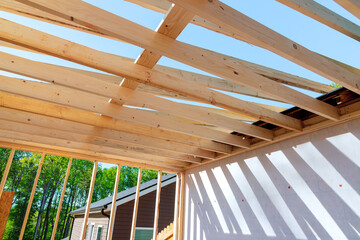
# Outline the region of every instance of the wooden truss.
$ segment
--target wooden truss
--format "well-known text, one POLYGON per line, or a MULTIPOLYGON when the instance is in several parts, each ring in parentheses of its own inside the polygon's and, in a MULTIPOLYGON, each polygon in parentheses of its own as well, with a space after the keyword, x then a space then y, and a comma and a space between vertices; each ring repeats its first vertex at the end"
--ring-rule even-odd
MULTIPOLYGON (((53 154, 95 161, 94 174, 99 161, 118 164, 117 182, 119 178, 121 165, 140 167, 139 180, 143 168, 158 170, 160 181, 162 171, 178 174, 174 228, 174 238, 181 237, 183 193, 184 170, 312 131, 360 117, 360 104, 357 100, 360 93, 360 70, 326 57, 310 50, 270 29, 217 0, 126 0, 146 8, 166 14, 158 28, 154 31, 80 0, 1 0, 0 5, 1 10, 110 39, 126 42, 144 49, 136 60, 103 52, 0 18, 0 46, 49 55, 108 73, 100 73, 40 62, 0 52, 0 70, 40 80, 34 81, 0 75, 0 147, 13 148, 0 189, 1 194, 15 149, 40 152, 44 154, 53 154), (319 93, 328 93, 336 88, 307 79, 181 42, 176 39, 189 23, 200 26, 268 50, 324 77, 342 86, 352 92, 353 103, 345 106, 330 103, 309 96, 290 87, 295 87, 319 93), (278 107, 241 100, 223 92, 229 92, 291 104, 307 114, 307 118, 288 114, 278 107), (208 76, 156 64, 162 56, 167 57, 214 75, 208 76), (195 103, 205 103, 215 107, 202 107, 195 103), (181 103, 177 100, 189 100, 195 104, 181 103)), ((360 41, 360 27, 312 0, 276 0, 356 40, 360 41)), ((356 0, 335 0, 359 19, 360 7, 356 0)), ((88 217, 91 196, 95 178, 93 174, 85 216, 88 217)), ((114 213, 113 206, 108 237, 111 238, 114 213)), ((159 180, 156 208, 159 204, 160 184, 159 180)), ((137 209, 135 204, 133 223, 136 224, 137 209)), ((153 226, 157 230, 157 213, 153 226)), ((51 239, 55 236, 56 224, 51 239)), ((60 202, 60 210, 65 187, 60 202)), ((86 224, 82 234, 84 239, 86 224)), ((136 201, 139 193, 138 185, 136 201)), ((71 165, 70 160, 67 176, 71 165)))

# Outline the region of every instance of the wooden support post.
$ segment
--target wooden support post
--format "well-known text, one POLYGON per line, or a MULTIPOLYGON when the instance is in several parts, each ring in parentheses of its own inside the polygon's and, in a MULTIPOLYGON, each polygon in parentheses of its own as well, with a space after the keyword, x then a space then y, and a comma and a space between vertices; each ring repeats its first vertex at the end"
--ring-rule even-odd
POLYGON ((37 184, 37 183, 39 179, 43 163, 45 155, 45 153, 42 153, 41 158, 39 162, 38 168, 33 185, 32 191, 30 197, 27 208, 24 218, 21 230, 19 237, 19 240, 22 240, 25 230, 27 224, 27 220, 29 215, 33 200, 37 184))
POLYGON ((111 212, 109 221, 109 225, 107 237, 107 240, 111 240, 112 238, 113 229, 115 217, 116 211, 116 202, 118 190, 119 181, 120 179, 121 169, 121 165, 118 164, 117 167, 117 173, 115 181, 113 196, 112 204, 111 208, 111 212))
POLYGON ((5 169, 0 185, 0 198, 1 200, 2 193, 7 179, 8 173, 9 173, 13 158, 14 157, 15 149, 13 148, 10 153, 5 169))
POLYGON ((52 231, 51 240, 54 240, 56 235, 57 226, 61 211, 63 201, 66 189, 67 183, 70 173, 70 171, 72 163, 73 158, 71 157, 69 160, 65 178, 64 181, 63 187, 61 195, 60 200, 57 211, 57 214, 55 219, 54 226, 52 231))
POLYGON ((185 173, 183 172, 181 172, 181 191, 180 196, 179 219, 179 235, 178 239, 183 239, 183 220, 184 210, 185 192, 185 173))
POLYGON ((97 169, 98 165, 98 161, 95 161, 94 164, 92 175, 88 197, 86 209, 84 217, 84 221, 83 223, 81 236, 81 240, 84 240, 86 235, 87 225, 88 220, 89 216, 90 208, 93 192, 96 176, 97 169))
POLYGON ((153 234, 153 238, 151 239, 156 240, 157 238, 158 227, 159 211, 160 200, 161 192, 162 174, 162 171, 158 171, 158 179, 157 186, 156 199, 155 208, 154 221, 153 234))
POLYGON ((176 187, 175 198, 174 215, 174 223, 173 236, 173 240, 177 240, 178 239, 179 219, 179 206, 180 190, 180 186, 181 176, 179 172, 177 175, 176 187))
POLYGON ((142 168, 139 168, 138 177, 136 192, 136 195, 134 201, 134 207, 132 223, 131 232, 130 240, 134 240, 135 236, 135 232, 136 226, 137 217, 139 201, 140 188, 141 182, 142 172, 142 168))

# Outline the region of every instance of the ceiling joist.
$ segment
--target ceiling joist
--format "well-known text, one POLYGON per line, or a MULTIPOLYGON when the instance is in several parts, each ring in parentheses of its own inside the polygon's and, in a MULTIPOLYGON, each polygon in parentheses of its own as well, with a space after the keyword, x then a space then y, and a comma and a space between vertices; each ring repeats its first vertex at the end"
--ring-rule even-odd
MULTIPOLYGON (((359 116, 360 70, 309 50, 217 0, 126 0, 139 5, 166 14, 155 31, 80 0, 5 0, 0 3, 0 10, 64 27, 128 43, 144 49, 136 60, 96 50, 5 19, 0 19, 0 46, 37 53, 32 60, 0 51, 0 70, 6 71, 0 77, 0 144, 26 150, 62 154, 72 153, 90 160, 104 159, 109 163, 123 163, 127 165, 174 172, 222 159, 228 156, 263 146, 359 116), (211 30, 266 49, 347 88, 332 92, 334 87, 202 48, 175 40, 190 22, 211 30), (162 55, 207 73, 203 74, 157 65, 162 55), (40 62, 44 54, 77 63, 93 69, 85 70, 40 62), (242 100, 232 93, 276 101, 280 104, 288 103, 297 106, 287 110, 274 106, 242 100), (327 94, 316 99, 307 95, 301 89, 327 94), (21 76, 16 78, 8 73, 14 73, 21 76), (28 77, 36 80, 22 80, 28 77)), ((360 27, 312 0, 276 0, 358 41, 360 27)), ((360 8, 352 0, 336 1, 355 15, 360 8)))

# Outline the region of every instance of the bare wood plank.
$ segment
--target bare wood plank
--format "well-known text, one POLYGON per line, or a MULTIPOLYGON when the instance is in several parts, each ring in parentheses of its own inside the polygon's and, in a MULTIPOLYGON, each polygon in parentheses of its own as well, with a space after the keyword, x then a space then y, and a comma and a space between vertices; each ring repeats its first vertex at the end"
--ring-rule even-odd
POLYGON ((171 141, 132 134, 125 133, 107 129, 94 127, 87 125, 45 116, 13 109, 0 107, 0 119, 22 123, 34 126, 38 126, 47 128, 51 130, 52 129, 73 133, 77 133, 91 137, 95 136, 103 139, 115 141, 130 146, 139 146, 167 150, 179 153, 198 156, 211 156, 207 150, 203 150, 198 148, 171 141))
POLYGON ((135 236, 135 231, 136 227, 137 217, 139 201, 140 189, 142 173, 142 168, 139 168, 138 173, 138 178, 137 182, 136 193, 134 201, 134 209, 133 213, 132 222, 131 231, 130 240, 134 240, 135 236))
POLYGON ((157 239, 158 227, 159 212, 160 200, 161 193, 162 175, 162 171, 158 171, 158 177, 157 186, 156 197, 155 210, 154 219, 153 234, 153 238, 151 239, 155 240, 157 239))
POLYGON ((178 240, 179 221, 179 210, 180 192, 181 174, 179 173, 178 172, 177 176, 175 193, 175 197, 174 212, 174 219, 173 224, 174 222, 173 234, 173 238, 174 240, 178 240))
POLYGON ((7 222, 11 209, 15 192, 13 191, 4 191, 3 195, 0 198, 0 239, 3 239, 3 237, 5 230, 7 222))
POLYGON ((84 240, 86 235, 87 225, 90 211, 90 207, 92 199, 93 192, 95 183, 96 176, 98 164, 98 161, 95 161, 94 163, 92 175, 90 185, 87 201, 87 203, 84 217, 83 219, 83 223, 81 233, 81 240, 84 240))
POLYGON ((65 20, 61 18, 35 8, 28 6, 17 1, 11 0, 2 0, 0 3, 0 10, 3 11, 38 20, 57 25, 63 27, 65 27, 76 30, 95 35, 111 39, 115 39, 109 36, 93 30, 89 28, 81 26, 82 25, 77 24, 70 20, 65 20))
MULTIPOLYGON (((333 120, 337 120, 339 117, 336 108, 328 104, 308 96, 285 86, 272 81, 255 73, 250 69, 243 65, 234 65, 235 68, 230 67, 232 63, 222 57, 217 55, 213 52, 176 41, 166 36, 157 33, 144 27, 98 8, 84 2, 78 2, 74 8, 73 2, 60 3, 56 0, 49 1, 37 0, 23 1, 40 9, 44 9, 65 18, 73 17, 77 22, 101 31, 119 39, 156 52, 163 55, 208 72, 235 82, 239 82, 245 86, 273 97, 280 100, 300 107, 333 120), (113 25, 114 21, 124 26, 123 29, 113 25), (252 81, 243 81, 244 76, 250 77, 252 81), (99 22, 99 17, 103 18, 99 22), (227 66, 222 65, 226 62, 227 66)), ((183 1, 179 6, 184 6, 183 1)), ((353 77, 350 72, 348 77, 353 77)), ((352 79, 356 81, 360 81, 359 79, 352 79)))
POLYGON ((184 218, 185 204, 185 183, 186 185, 185 177, 185 173, 183 172, 181 172, 181 191, 180 196, 179 219, 179 239, 183 239, 184 231, 184 221, 183 216, 184 218))
POLYGON ((56 130, 50 130, 46 128, 37 127, 3 120, 0 120, 1 123, 0 128, 2 131, 1 136, 12 136, 19 139, 31 140, 35 142, 46 142, 47 139, 49 144, 51 143, 56 146, 71 146, 72 148, 92 150, 101 153, 107 153, 120 156, 125 159, 136 159, 136 158, 151 162, 162 162, 166 164, 170 164, 182 167, 188 165, 188 162, 200 163, 200 161, 196 161, 192 158, 188 156, 178 155, 172 155, 158 151, 149 151, 140 148, 138 149, 127 148, 120 145, 108 145, 86 140, 80 137, 68 136, 72 133, 64 132, 60 132, 56 130), (54 131, 54 133, 50 132, 54 131))
POLYGON ((221 26, 238 35, 242 36, 252 43, 275 53, 308 69, 343 86, 356 93, 360 93, 360 77, 355 75, 347 70, 335 64, 318 54, 309 50, 295 42, 292 41, 241 13, 217 0, 211 2, 206 2, 199 0, 194 1, 188 0, 183 1, 175 0, 170 0, 173 2, 185 8, 190 11, 194 11, 199 15, 221 26))
MULTIPOLYGON (((233 82, 223 79, 178 69, 160 65, 155 65, 154 69, 187 81, 194 82, 212 88, 246 95, 256 97, 277 101, 278 100, 233 82)), ((235 62, 240 62, 251 68, 256 73, 268 78, 269 79, 281 83, 319 93, 326 93, 335 89, 334 87, 311 80, 297 76, 277 70, 228 56, 222 55, 235 62)), ((123 81, 122 77, 89 71, 71 68, 70 67, 58 66, 65 69, 78 72, 105 80, 115 84, 119 84, 123 81)), ((196 100, 186 96, 155 88, 148 85, 141 84, 137 86, 142 90, 158 95, 163 95, 171 97, 180 98, 187 100, 196 100)), ((40 52, 36 51, 0 40, 0 46, 43 54, 40 52)), ((131 58, 121 57, 126 60, 135 61, 131 58)))
POLYGON ((61 85, 107 97, 117 100, 124 101, 133 106, 148 108, 175 115, 179 115, 183 117, 199 121, 226 128, 230 130, 239 132, 267 140, 271 140, 273 136, 271 131, 257 126, 253 126, 249 124, 233 120, 214 113, 209 112, 203 109, 200 109, 154 96, 143 92, 136 91, 99 80, 93 77, 70 71, 67 71, 62 68, 33 61, 18 57, 13 55, 0 52, 0 57, 5 60, 0 63, 0 69, 23 75, 52 83, 57 85, 61 85))
POLYGON ((60 104, 92 112, 101 114, 130 122, 134 122, 152 127, 165 129, 168 130, 206 138, 240 147, 248 147, 248 140, 233 135, 220 132, 215 130, 207 129, 184 122, 166 118, 136 109, 125 107, 105 101, 100 99, 96 99, 94 95, 88 94, 84 94, 75 90, 70 90, 56 86, 29 81, 21 80, 3 76, 0 76, 0 89, 4 91, 60 104))
POLYGON ((21 229, 19 236, 19 240, 22 240, 23 236, 24 236, 25 230, 27 223, 28 218, 33 201, 34 196, 36 188, 40 175, 44 159, 45 155, 45 153, 42 153, 38 166, 38 168, 34 181, 33 186, 28 203, 25 215, 23 221, 21 229))
POLYGON ((360 19, 360 2, 357 0, 335 0, 335 2, 336 2, 348 11, 355 16, 360 19))
MULTIPOLYGON (((156 30, 156 32, 163 34, 171 38, 176 39, 177 37, 187 25, 194 15, 191 13, 181 8, 179 8, 174 5, 172 5, 163 20, 160 24, 156 30)), ((149 50, 144 49, 143 51, 136 60, 135 63, 146 67, 153 68, 162 56, 149 50)), ((129 79, 125 79, 121 86, 128 87, 134 89, 137 87, 138 83, 136 80, 129 79)))
POLYGON ((350 37, 356 40, 360 41, 360 27, 357 25, 338 14, 318 3, 313 0, 276 0, 279 2, 293 9, 302 13, 307 16, 312 18, 350 37))
POLYGON ((92 155, 88 152, 86 153, 72 149, 66 148, 61 148, 45 144, 41 144, 32 142, 28 142, 20 140, 12 139, 4 137, 0 137, 0 146, 7 148, 15 148, 22 151, 43 152, 45 151, 49 154, 67 157, 73 156, 74 158, 90 160, 91 161, 100 161, 105 163, 114 164, 120 164, 125 166, 136 167, 136 168, 141 167, 148 169, 159 171, 157 170, 161 170, 166 171, 166 172, 175 174, 182 170, 181 168, 152 165, 146 162, 142 163, 127 161, 116 156, 106 155, 108 154, 100 155, 92 155))
POLYGON ((121 165, 118 164, 117 167, 117 172, 115 181, 114 186, 113 197, 112 201, 110 217, 108 227, 109 225, 107 236, 107 240, 111 240, 112 238, 113 231, 115 219, 116 211, 116 202, 117 198, 118 188, 120 177, 121 169, 121 165))
POLYGON ((92 113, 43 102, 27 98, 20 97, 0 92, 0 106, 21 110, 57 118, 90 125, 97 127, 110 129, 118 131, 122 131, 137 134, 141 136, 143 135, 155 137, 162 139, 169 140, 194 146, 201 148, 224 153, 231 153, 231 146, 192 136, 164 130, 131 123, 92 113))
POLYGON ((53 240, 55 239, 58 222, 60 215, 62 207, 62 205, 65 194, 67 184, 70 173, 71 166, 73 159, 72 157, 69 159, 68 166, 64 180, 62 191, 59 202, 57 212, 55 219, 55 221, 53 227, 51 238, 51 240, 53 240))
POLYGON ((10 155, 9 155, 7 163, 4 171, 0 185, 0 200, 5 186, 5 185, 10 169, 13 159, 15 151, 14 147, 13 149, 11 149, 10 155))
MULTIPOLYGON (((0 20, 4 27, 1 29, 2 39, 12 43, 16 43, 55 56, 69 60, 118 75, 129 76, 139 80, 140 82, 164 88, 202 99, 214 105, 237 112, 243 113, 274 124, 295 130, 301 130, 301 121, 282 114, 276 113, 267 109, 258 106, 249 102, 240 100, 195 84, 185 84, 179 85, 177 79, 162 73, 130 62, 111 54, 100 52, 72 42, 67 41, 15 23, 5 20, 0 20), (90 52, 92 57, 87 56, 90 52)), ((164 54, 169 50, 177 52, 183 48, 190 47, 189 52, 196 54, 199 50, 198 48, 178 42, 172 39, 170 44, 167 37, 161 34, 159 34, 151 37, 150 43, 154 44, 153 38, 159 37, 162 42, 161 47, 165 50, 164 54), (175 48, 177 44, 182 45, 175 48)), ((322 107, 317 105, 325 104, 305 95, 300 98, 303 104, 307 103, 307 106, 322 107)), ((225 68, 212 65, 211 70, 217 69, 220 71, 226 71, 233 78, 240 75, 236 70, 228 72, 229 68, 225 68)), ((188 53, 184 55, 190 62, 195 61, 195 63, 205 64, 208 67, 207 61, 200 59, 197 55, 190 59, 188 53)), ((272 95, 278 93, 272 80, 268 85, 263 85, 271 89, 272 95)), ((217 65, 225 60, 221 57, 217 56, 220 58, 212 62, 217 65)), ((292 98, 299 98, 299 94, 293 94, 291 90, 287 89, 288 94, 292 94, 292 98)), ((144 29, 144 31, 153 35, 154 32, 144 29)), ((208 51, 212 56, 208 56, 213 59, 215 53, 208 51)), ((254 73, 256 78, 264 78, 254 73)), ((138 28, 142 26, 135 25, 130 27, 138 28)), ((201 52, 205 51, 204 55, 207 50, 201 48, 201 52)), ((232 62, 226 62, 227 66, 232 62)), ((252 84, 253 81, 246 81, 252 84)), ((144 38, 151 36, 145 35, 144 38)), ((278 84, 275 86, 280 86, 285 87, 278 84)), ((252 74, 251 70, 250 73, 243 74, 252 74)), ((336 114, 332 110, 329 111, 336 114)), ((130 25, 134 23, 129 22, 130 25)), ((141 34, 142 32, 136 33, 141 34)))

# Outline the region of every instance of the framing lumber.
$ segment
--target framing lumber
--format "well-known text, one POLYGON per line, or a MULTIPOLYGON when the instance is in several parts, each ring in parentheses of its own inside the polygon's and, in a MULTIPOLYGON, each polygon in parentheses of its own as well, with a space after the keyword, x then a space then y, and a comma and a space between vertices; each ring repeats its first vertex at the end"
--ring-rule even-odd
MULTIPOLYGON (((202 99, 213 105, 244 114, 284 127, 294 130, 301 130, 301 122, 298 120, 285 115, 274 112, 249 102, 240 100, 193 83, 190 85, 185 82, 179 84, 179 80, 169 75, 137 65, 111 54, 107 54, 39 31, 2 19, 0 21, 3 26, 0 31, 1 39, 13 43, 28 47, 48 54, 111 73, 118 75, 128 75, 143 83, 149 84, 202 99)), ((324 110, 337 119, 337 114, 335 110, 326 104, 305 95, 300 98, 302 104, 308 104, 305 109, 312 108, 321 108, 320 111, 324 110)), ((161 48, 170 49, 177 51, 183 47, 178 46, 174 48, 178 44, 189 47, 189 53, 185 54, 187 59, 192 54, 198 53, 198 48, 193 46, 181 43, 171 39, 172 46, 167 46, 169 38, 159 33, 158 37, 166 42, 161 43, 161 48), (193 52, 190 48, 195 48, 193 52)), ((271 90, 272 94, 279 93, 273 84, 285 87, 269 80, 271 84, 267 85, 271 90)), ((214 59, 214 65, 223 62, 223 58, 218 59, 214 59)), ((235 76, 242 75, 234 70, 236 75, 232 70, 230 74, 235 76)), ((292 98, 301 97, 297 94, 292 94, 292 98)), ((204 65, 208 61, 196 61, 204 65)), ((287 89, 289 96, 292 92, 292 89, 287 89)), ((148 33, 153 34, 152 30, 146 29, 148 33)), ((255 77, 265 78, 256 74, 255 77)), ((217 69, 217 66, 213 66, 212 69, 217 69)), ((229 68, 222 69, 227 72, 229 68)), ((194 59, 199 58, 194 55, 194 59)), ((149 41, 155 43, 155 40, 149 41)), ((135 28, 140 26, 134 25, 135 28)))
MULTIPOLYGON (((185 174, 183 171, 179 174, 181 174, 181 186, 180 195, 179 212, 179 228, 178 239, 182 239, 183 239, 184 231, 183 232, 184 227, 184 223, 185 199, 185 185, 186 183, 185 178, 185 174)), ((173 239, 176 240, 178 240, 177 239, 173 239)))
MULTIPOLYGON (((163 20, 155 31, 159 33, 163 34, 171 38, 176 39, 178 36, 187 25, 194 16, 192 13, 185 10, 174 5, 172 5, 163 20)), ((136 60, 135 63, 149 68, 153 68, 162 56, 149 50, 144 49, 143 51, 136 60)), ((134 89, 137 87, 138 83, 137 80, 125 79, 122 86, 134 89)))
POLYGON ((117 171, 116 178, 114 184, 113 198, 112 201, 111 209, 109 223, 108 225, 107 240, 111 240, 112 238, 113 231, 115 219, 116 211, 116 204, 118 189, 119 182, 120 178, 121 170, 121 165, 117 164, 117 171))
POLYGON ((73 89, 69 90, 64 88, 60 88, 57 86, 30 81, 21 80, 4 76, 0 76, 0 90, 19 95, 40 99, 44 101, 52 102, 100 114, 130 122, 134 122, 152 127, 183 133, 221 142, 240 147, 248 147, 248 140, 240 138, 240 137, 220 132, 215 130, 207 129, 188 123, 172 119, 165 118, 143 111, 136 109, 121 106, 117 104, 109 103, 100 99, 96 99, 93 95, 81 93, 82 92, 73 89))
POLYGON ((180 173, 177 173, 176 186, 175 194, 174 215, 174 219, 173 224, 174 222, 173 234, 173 238, 174 240, 178 240, 179 219, 179 207, 180 191, 181 177, 180 173))
MULTIPOLYGON (((250 89, 239 84, 223 79, 192 72, 160 65, 155 65, 154 69, 173 76, 177 78, 196 83, 212 88, 230 92, 276 101, 279 101, 271 97, 250 89)), ((228 56, 225 57, 235 61, 240 62, 248 66, 255 72, 274 81, 288 85, 319 93, 327 93, 335 89, 334 87, 311 80, 297 76, 277 70, 249 62, 228 56)), ((62 66, 57 66, 65 69, 78 72, 84 74, 116 84, 120 84, 123 80, 122 77, 106 74, 66 67, 62 66)), ((153 94, 188 100, 194 100, 193 98, 156 88, 146 85, 140 83, 137 88, 153 94)), ((0 46, 42 54, 41 52, 36 51, 0 40, 0 46)), ((123 57, 124 60, 135 61, 134 59, 123 57)))
POLYGON ((0 106, 34 113, 75 122, 91 125, 97 127, 138 134, 141 136, 145 135, 176 142, 182 143, 209 150, 224 153, 230 153, 232 149, 229 145, 213 142, 209 140, 178 133, 145 126, 131 123, 92 113, 65 107, 27 98, 20 97, 0 92, 0 106))
POLYGON ((0 52, 0 58, 5 60, 0 63, 0 69, 23 75, 45 81, 51 83, 72 88, 117 100, 124 101, 129 105, 157 110, 163 112, 179 116, 225 128, 252 136, 261 138, 267 140, 271 140, 273 136, 271 131, 260 127, 233 120, 218 114, 209 112, 208 111, 168 100, 146 93, 132 90, 124 87, 120 87, 113 84, 102 81, 90 76, 65 70, 55 66, 29 60, 12 55, 0 52))
POLYGON ((329 27, 334 29, 360 42, 360 27, 357 25, 338 14, 318 3, 313 0, 276 0, 279 2, 295 10, 328 26, 329 27))
POLYGON ((14 156, 15 150, 16 149, 12 148, 6 164, 6 165, 2 178, 0 185, 0 200, 5 186, 5 184, 7 179, 11 166, 14 156))
POLYGON ((19 240, 22 240, 24 235, 27 222, 30 212, 30 210, 32 206, 33 200, 35 193, 35 192, 40 175, 44 159, 45 155, 45 153, 42 153, 41 156, 38 166, 37 172, 34 181, 33 186, 28 203, 25 215, 23 221, 21 229, 19 236, 19 240))
POLYGON ((158 177, 156 195, 155 211, 154 218, 153 234, 153 238, 151 239, 155 240, 157 239, 158 227, 159 211, 160 203, 161 191, 162 175, 162 171, 158 171, 158 177))
POLYGON ((212 153, 205 150, 179 143, 167 141, 165 140, 121 132, 116 131, 73 122, 26 112, 13 109, 0 107, 0 119, 17 122, 34 126, 38 126, 47 128, 51 130, 53 129, 72 133, 76 133, 92 137, 97 137, 118 142, 130 146, 139 146, 157 149, 161 149, 193 156, 200 156, 213 157, 212 153))
POLYGON ((139 168, 138 175, 137 185, 136 189, 136 193, 134 201, 134 208, 132 222, 131 231, 130 240, 134 240, 135 236, 135 231, 136 227, 137 217, 139 201, 140 189, 142 173, 142 168, 139 168))
POLYGON ((335 0, 335 2, 336 2, 340 5, 345 9, 355 16, 360 19, 360 2, 357 0, 335 0))
POLYGON ((87 225, 90 211, 90 207, 92 199, 93 192, 96 178, 97 169, 98 165, 98 161, 95 161, 94 163, 91 180, 88 196, 86 208, 83 221, 84 221, 83 224, 82 228, 81 237, 80 239, 83 240, 85 239, 87 229, 87 225))
POLYGON ((81 159, 85 159, 91 161, 100 161, 105 163, 114 164, 120 164, 126 166, 137 167, 135 168, 142 167, 147 169, 156 170, 156 171, 160 170, 167 171, 165 172, 177 174, 181 169, 181 168, 158 165, 153 165, 146 163, 141 163, 129 161, 122 159, 117 156, 116 157, 104 154, 100 156, 101 155, 92 155, 88 153, 84 153, 75 149, 65 148, 61 148, 49 145, 44 144, 40 144, 32 142, 28 142, 20 140, 12 139, 4 137, 0 137, 0 147, 5 148, 15 148, 22 151, 43 152, 45 151, 49 154, 67 157, 73 156, 75 158, 81 159))
MULTIPOLYGON (((330 105, 268 79, 255 73, 246 66, 233 64, 227 60, 213 52, 177 41, 113 14, 84 2, 78 1, 75 6, 73 1, 45 0, 21 0, 22 2, 68 19, 73 18, 75 22, 91 27, 104 33, 135 45, 142 47, 173 59, 235 82, 239 83, 252 89, 261 92, 277 99, 302 108, 332 120, 338 120, 339 116, 336 109, 330 105), (252 79, 250 81, 244 81, 244 77, 252 79), (119 29, 118 25, 124 26, 119 29)), ((356 84, 360 83, 360 78, 355 76, 347 70, 335 65, 337 70, 344 74, 334 82, 340 82, 346 87, 354 91, 356 89, 360 94, 360 88, 355 88, 356 84)), ((191 0, 188 7, 182 0, 180 5, 177 1, 172 1, 188 10, 195 12, 194 7, 191 0)), ((210 14, 218 14, 218 17, 211 18, 216 24, 220 14, 217 11, 209 13, 205 10, 206 17, 213 16, 210 14)), ((339 73, 335 71, 333 76, 339 76, 339 73)), ((235 24, 235 30, 239 27, 235 24)), ((328 71, 324 74, 328 77, 328 71)), ((197 11, 202 9, 198 6, 197 11)), ((239 14, 238 12, 228 7, 230 9, 239 14)), ((266 28, 259 24, 261 28, 266 28)), ((278 40, 274 42, 278 45, 278 40)))
POLYGON ((162 162, 166 164, 182 167, 188 165, 187 162, 199 163, 199 161, 193 160, 193 157, 188 156, 163 153, 163 151, 153 151, 135 148, 127 148, 121 145, 102 144, 95 141, 87 141, 87 138, 82 139, 78 136, 71 135, 71 133, 58 131, 40 127, 30 126, 24 124, 1 120, 0 121, 0 129, 2 129, 0 136, 12 136, 16 139, 21 139, 33 141, 35 142, 46 143, 47 140, 56 146, 69 146, 73 145, 73 148, 83 149, 95 151, 101 153, 106 153, 120 156, 124 158, 135 159, 140 159, 151 162, 162 162))
POLYGON ((72 157, 69 159, 68 166, 64 180, 62 191, 59 202, 56 216, 52 231, 51 240, 53 240, 55 239, 58 222, 60 215, 62 207, 63 200, 65 195, 66 188, 68 180, 70 174, 71 166, 73 159, 72 157))
POLYGON ((206 2, 202 0, 169 0, 172 2, 190 11, 195 12, 200 16, 212 22, 221 26, 229 31, 242 36, 247 39, 251 43, 275 53, 330 80, 335 82, 359 94, 360 94, 360 77, 356 75, 316 53, 298 44, 270 29, 241 13, 221 2, 217 0, 213 0, 212 2, 206 2))

